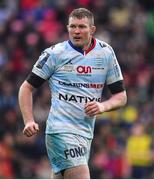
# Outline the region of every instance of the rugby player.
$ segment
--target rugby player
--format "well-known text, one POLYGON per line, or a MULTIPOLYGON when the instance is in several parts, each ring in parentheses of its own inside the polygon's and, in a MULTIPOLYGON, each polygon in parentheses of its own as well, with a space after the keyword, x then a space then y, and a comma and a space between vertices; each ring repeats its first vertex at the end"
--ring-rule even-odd
POLYGON ((124 106, 126 104, 127 98, 126 91, 124 87, 123 78, 120 67, 115 54, 111 46, 106 43, 95 38, 94 35, 96 28, 94 24, 94 18, 92 12, 84 8, 73 9, 69 16, 67 28, 70 39, 59 43, 44 50, 34 65, 32 70, 27 78, 20 87, 19 94, 19 102, 25 126, 23 132, 28 137, 32 136, 38 132, 39 126, 33 115, 33 90, 38 88, 46 81, 48 81, 52 96, 51 98, 52 104, 47 120, 46 131, 46 146, 49 159, 52 168, 53 174, 52 178, 89 179, 90 175, 88 165, 91 142, 93 138, 94 127, 96 115, 104 112, 114 110, 124 106), (105 84, 106 84, 111 92, 111 97, 103 102, 102 97, 103 89, 105 84))

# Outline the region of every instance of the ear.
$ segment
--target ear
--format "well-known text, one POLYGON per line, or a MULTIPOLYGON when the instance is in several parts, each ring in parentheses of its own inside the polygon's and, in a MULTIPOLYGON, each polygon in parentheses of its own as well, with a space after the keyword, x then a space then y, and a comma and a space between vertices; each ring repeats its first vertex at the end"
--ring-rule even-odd
POLYGON ((94 34, 96 30, 96 26, 91 26, 91 35, 93 35, 94 34))

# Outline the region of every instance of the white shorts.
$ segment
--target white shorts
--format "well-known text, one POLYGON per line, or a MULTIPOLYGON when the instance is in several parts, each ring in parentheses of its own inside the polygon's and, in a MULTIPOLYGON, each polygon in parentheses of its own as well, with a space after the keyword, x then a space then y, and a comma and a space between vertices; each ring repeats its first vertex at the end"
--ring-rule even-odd
POLYGON ((65 133, 61 134, 62 133, 58 134, 46 134, 46 144, 47 152, 51 166, 54 172, 54 173, 58 173, 63 170, 73 167, 81 165, 87 165, 88 163, 90 152, 91 142, 92 140, 78 135, 65 133))

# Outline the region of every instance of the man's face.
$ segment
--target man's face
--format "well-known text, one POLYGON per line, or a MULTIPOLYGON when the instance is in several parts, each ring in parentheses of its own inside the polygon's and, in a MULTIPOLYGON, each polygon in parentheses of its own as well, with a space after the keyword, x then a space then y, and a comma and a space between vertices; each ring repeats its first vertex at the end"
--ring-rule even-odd
POLYGON ((91 25, 89 20, 86 17, 81 19, 74 18, 70 17, 69 20, 69 24, 67 26, 69 34, 69 37, 71 41, 75 46, 83 48, 84 46, 88 45, 89 41, 90 41, 92 36, 95 31, 95 26, 93 26, 91 25))

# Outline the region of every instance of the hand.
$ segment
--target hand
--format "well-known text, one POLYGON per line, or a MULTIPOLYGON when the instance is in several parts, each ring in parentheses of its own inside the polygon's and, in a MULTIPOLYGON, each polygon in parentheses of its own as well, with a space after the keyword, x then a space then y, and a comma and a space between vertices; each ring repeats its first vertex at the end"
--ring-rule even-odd
POLYGON ((103 104, 95 101, 90 102, 86 103, 85 108, 85 113, 89 116, 94 116, 103 112, 104 112, 104 108, 103 104))
POLYGON ((39 127, 37 123, 33 122, 28 122, 25 126, 23 132, 23 134, 27 136, 28 137, 30 137, 37 133, 39 131, 39 127))

